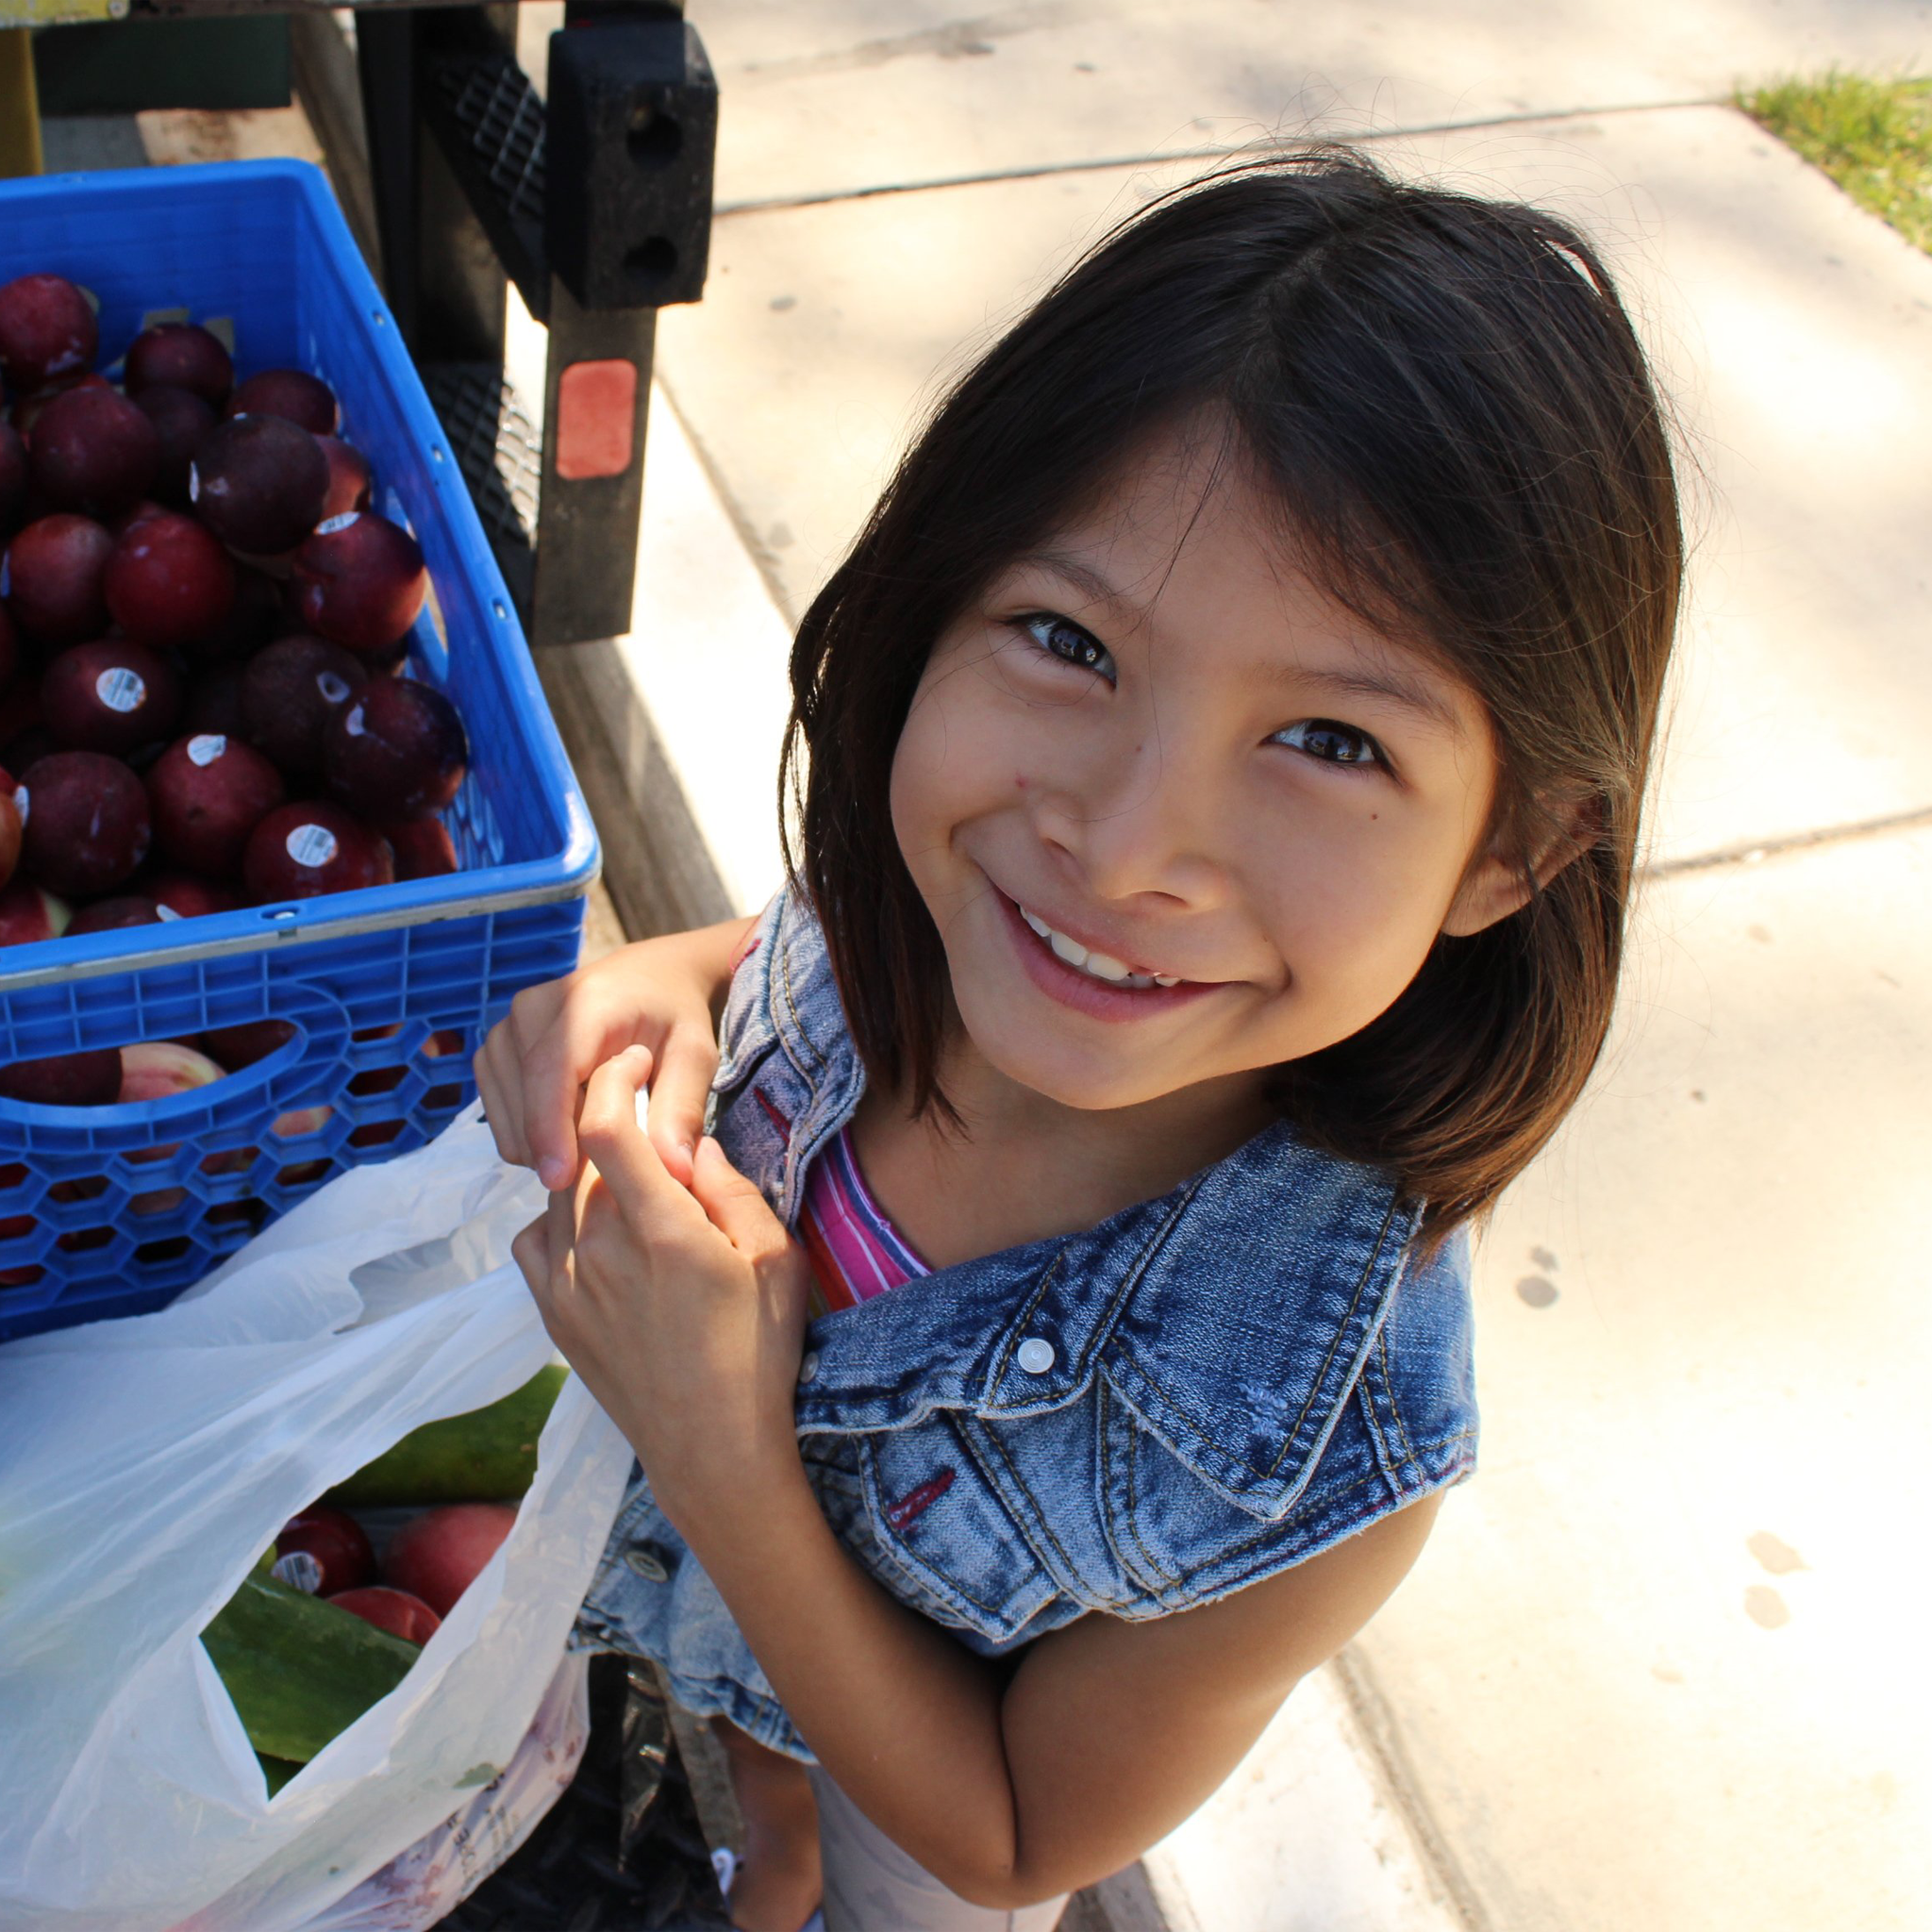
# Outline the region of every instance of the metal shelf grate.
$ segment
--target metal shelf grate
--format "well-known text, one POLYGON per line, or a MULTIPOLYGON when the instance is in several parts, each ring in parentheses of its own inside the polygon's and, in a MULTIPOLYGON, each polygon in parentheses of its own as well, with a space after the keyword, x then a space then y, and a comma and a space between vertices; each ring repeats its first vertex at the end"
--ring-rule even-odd
POLYGON ((540 505, 541 472, 541 437, 517 392, 493 363, 433 362, 422 366, 424 384, 444 429, 513 596, 527 608, 540 505))
POLYGON ((508 59, 475 57, 440 59, 436 66, 437 83, 512 220, 542 222, 545 172, 545 107, 520 67, 508 59))

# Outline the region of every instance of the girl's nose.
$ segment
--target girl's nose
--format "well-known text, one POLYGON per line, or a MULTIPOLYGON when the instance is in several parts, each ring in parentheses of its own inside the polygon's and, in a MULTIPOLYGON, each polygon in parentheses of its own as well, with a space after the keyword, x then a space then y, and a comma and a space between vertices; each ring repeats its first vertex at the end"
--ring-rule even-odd
POLYGON ((1077 874, 1081 889, 1094 899, 1125 906, 1138 901, 1162 901, 1168 909, 1208 910, 1223 903, 1227 891, 1227 871, 1216 827, 1224 805, 1210 772, 1169 734, 1158 740, 1147 735, 1101 749, 1068 774, 1041 801, 1038 825, 1043 839, 1077 874))

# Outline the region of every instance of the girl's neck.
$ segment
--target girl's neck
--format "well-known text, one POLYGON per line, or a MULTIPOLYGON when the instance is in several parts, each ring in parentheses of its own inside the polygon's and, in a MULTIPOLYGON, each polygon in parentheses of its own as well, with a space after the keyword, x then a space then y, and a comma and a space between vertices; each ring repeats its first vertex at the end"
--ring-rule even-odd
POLYGON ((1244 1074, 1182 1089, 1127 1108, 1100 1111, 1070 1108, 1008 1077, 958 1035, 942 1062, 941 1084, 959 1119, 956 1125, 934 1110, 914 1117, 903 1096, 869 1088, 853 1127, 858 1160, 880 1205, 911 1244, 937 1269, 1009 1247, 1082 1230, 1141 1201, 1157 1197, 1237 1148, 1274 1118, 1262 1097, 1262 1074, 1244 1074))

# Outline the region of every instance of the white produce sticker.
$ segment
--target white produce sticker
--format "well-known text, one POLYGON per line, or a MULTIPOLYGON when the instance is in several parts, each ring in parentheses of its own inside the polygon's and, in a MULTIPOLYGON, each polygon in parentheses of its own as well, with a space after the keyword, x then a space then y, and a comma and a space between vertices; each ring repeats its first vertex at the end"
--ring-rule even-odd
POLYGON ((95 682, 96 695, 107 708, 119 713, 130 713, 144 704, 148 690, 139 674, 125 666, 116 666, 101 673, 95 682))
POLYGON ((348 736, 354 737, 364 735, 366 728, 363 705, 358 703, 346 715, 343 722, 343 727, 348 736))
POLYGON ((13 802, 24 828, 27 823, 30 815, 30 796, 28 789, 25 785, 19 785, 13 794, 13 802))
POLYGON ((295 1551, 278 1557, 272 1567, 272 1575, 286 1585, 305 1594, 318 1594, 324 1578, 324 1570, 320 1561, 311 1552, 295 1551))
POLYGON ((323 520, 315 527, 315 534, 325 536, 335 534, 351 526, 359 520, 359 511, 350 510, 323 520))
POLYGON ((341 675, 331 671, 324 671, 316 675, 316 687, 326 702, 332 706, 341 704, 350 695, 351 688, 341 675))
POLYGON ((288 834, 285 843, 288 854, 296 864, 308 868, 320 868, 329 863, 337 855, 339 848, 338 841, 326 827, 311 823, 296 827, 288 834))
POLYGON ((203 734, 192 737, 187 745, 187 756, 196 766, 205 768, 225 755, 227 743, 225 736, 218 734, 203 734))

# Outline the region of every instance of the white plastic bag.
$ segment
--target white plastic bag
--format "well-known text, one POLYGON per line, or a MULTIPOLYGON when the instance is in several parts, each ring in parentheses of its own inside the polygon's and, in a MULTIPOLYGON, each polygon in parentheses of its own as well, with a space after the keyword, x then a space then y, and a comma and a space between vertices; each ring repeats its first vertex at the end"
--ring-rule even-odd
POLYGON ((198 1638, 285 1520, 417 1425, 495 1401, 527 1381, 552 1351, 508 1246, 543 1201, 533 1176, 502 1165, 475 1108, 424 1151, 346 1174, 291 1212, 187 1296, 160 1313, 29 1338, 0 1349, 0 1926, 28 1932, 286 1932, 335 1903, 466 1805, 512 1760, 552 1680, 627 1478, 632 1452, 577 1380, 567 1383, 541 1440, 538 1473, 509 1539, 429 1641, 407 1678, 269 1800, 259 1765, 198 1638))
POLYGON ((457 1907, 520 1847, 571 1781, 589 1741, 589 1655, 578 1651, 568 1656, 554 1677, 528 1733, 505 1771, 458 1812, 436 1827, 334 1905, 304 1923, 300 1932, 426 1932, 457 1907))

